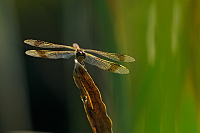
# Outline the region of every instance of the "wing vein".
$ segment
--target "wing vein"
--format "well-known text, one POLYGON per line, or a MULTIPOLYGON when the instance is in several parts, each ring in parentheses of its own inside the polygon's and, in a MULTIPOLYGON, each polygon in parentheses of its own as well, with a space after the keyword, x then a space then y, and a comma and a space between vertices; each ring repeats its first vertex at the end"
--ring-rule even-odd
POLYGON ((120 74, 128 74, 129 72, 129 70, 125 67, 116 63, 110 61, 104 60, 93 55, 86 53, 86 57, 84 61, 90 64, 98 67, 104 70, 120 74))

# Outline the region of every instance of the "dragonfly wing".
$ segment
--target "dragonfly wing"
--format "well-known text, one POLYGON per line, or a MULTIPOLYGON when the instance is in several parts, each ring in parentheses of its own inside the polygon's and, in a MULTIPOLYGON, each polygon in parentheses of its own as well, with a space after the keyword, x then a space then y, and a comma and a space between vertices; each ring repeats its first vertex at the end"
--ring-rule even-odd
POLYGON ((129 72, 129 70, 125 67, 116 63, 105 60, 102 59, 90 54, 86 53, 86 57, 84 61, 92 65, 94 65, 104 70, 120 74, 128 74, 129 72))
POLYGON ((76 54, 75 53, 74 51, 59 51, 43 50, 29 50, 25 52, 27 55, 35 57, 47 58, 52 59, 59 59, 61 58, 68 59, 76 54))
POLYGON ((105 52, 94 50, 88 49, 83 50, 89 52, 93 53, 98 54, 105 57, 109 58, 116 61, 129 62, 134 62, 135 60, 133 57, 126 55, 119 54, 115 53, 111 53, 105 52))
POLYGON ((28 44, 32 46, 44 48, 67 48, 75 50, 76 49, 70 46, 56 44, 43 41, 30 39, 26 39, 28 40, 24 40, 24 43, 28 44))

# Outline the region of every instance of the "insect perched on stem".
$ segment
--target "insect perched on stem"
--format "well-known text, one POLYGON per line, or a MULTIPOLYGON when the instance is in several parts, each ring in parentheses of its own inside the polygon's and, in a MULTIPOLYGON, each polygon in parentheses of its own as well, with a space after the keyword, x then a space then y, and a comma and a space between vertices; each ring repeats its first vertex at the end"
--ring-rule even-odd
POLYGON ((86 52, 89 52, 97 54, 111 59, 116 61, 129 62, 133 62, 136 60, 132 57, 127 55, 123 55, 115 53, 111 53, 94 50, 88 49, 84 49, 80 48, 78 44, 74 43, 73 46, 74 47, 63 45, 55 44, 43 41, 30 39, 28 39, 23 42, 32 46, 43 48, 66 48, 74 50, 75 51, 62 51, 42 50, 30 50, 26 51, 26 54, 34 57, 38 57, 52 59, 57 59, 61 58, 68 59, 73 56, 74 56, 81 65, 84 65, 84 62, 86 62, 92 65, 94 65, 100 68, 101 69, 111 72, 117 73, 120 74, 128 74, 129 72, 129 70, 125 67, 116 63, 102 59, 86 52))

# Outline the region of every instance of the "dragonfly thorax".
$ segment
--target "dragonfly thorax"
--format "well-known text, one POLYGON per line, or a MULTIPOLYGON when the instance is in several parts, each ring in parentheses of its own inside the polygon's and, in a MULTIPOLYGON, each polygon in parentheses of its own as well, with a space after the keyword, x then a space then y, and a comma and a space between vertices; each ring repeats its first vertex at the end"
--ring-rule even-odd
POLYGON ((76 52, 76 59, 80 62, 82 62, 86 57, 86 53, 81 49, 77 49, 76 52))

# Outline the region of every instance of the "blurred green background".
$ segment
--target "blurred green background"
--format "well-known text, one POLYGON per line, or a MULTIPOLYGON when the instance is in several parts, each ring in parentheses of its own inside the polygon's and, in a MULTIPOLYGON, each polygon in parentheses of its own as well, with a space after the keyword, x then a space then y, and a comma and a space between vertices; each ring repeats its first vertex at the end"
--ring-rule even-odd
POLYGON ((111 118, 113 122, 113 129, 114 133, 200 133, 200 40, 200 0, 194 0, 107 0, 97 1, 87 0, 85 1, 77 0, 0 0, 0 132, 9 131, 36 131, 60 133, 88 133, 92 131, 84 111, 83 105, 79 96, 79 91, 75 85, 72 76, 74 61, 73 59, 65 60, 51 60, 29 57, 24 52, 29 49, 35 49, 35 48, 24 44, 23 40, 32 38, 56 43, 70 45, 75 41, 83 48, 87 48, 130 55, 137 60, 133 63, 123 63, 131 72, 127 75, 122 75, 110 73, 99 69, 97 67, 86 64, 87 70, 91 75, 101 92, 103 100, 107 107, 108 114, 111 118))

